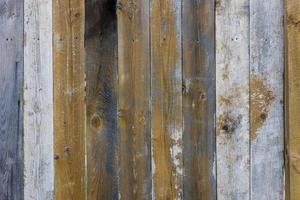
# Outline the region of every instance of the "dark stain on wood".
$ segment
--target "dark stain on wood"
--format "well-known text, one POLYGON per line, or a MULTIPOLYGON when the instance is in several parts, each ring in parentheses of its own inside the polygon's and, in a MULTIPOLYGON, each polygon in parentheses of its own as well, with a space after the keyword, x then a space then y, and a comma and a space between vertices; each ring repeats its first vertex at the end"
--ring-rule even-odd
POLYGON ((226 112, 224 113, 218 117, 217 122, 218 126, 217 129, 217 133, 220 134, 224 134, 230 136, 235 133, 236 129, 238 129, 240 126, 242 118, 242 115, 235 115, 231 112, 226 112))
POLYGON ((87 104, 87 193, 88 199, 117 199, 119 191, 117 161, 118 163, 118 142, 117 119, 118 108, 117 107, 117 27, 116 4, 116 0, 85 0, 85 53, 87 104))
POLYGON ((23 3, 16 0, 2 0, 0 3, 0 19, 1 23, 0 32, 1 37, 0 40, 0 72, 0 147, 0 199, 7 200, 23 200, 23 185, 24 187, 23 177, 23 105, 22 91, 23 85, 23 3))

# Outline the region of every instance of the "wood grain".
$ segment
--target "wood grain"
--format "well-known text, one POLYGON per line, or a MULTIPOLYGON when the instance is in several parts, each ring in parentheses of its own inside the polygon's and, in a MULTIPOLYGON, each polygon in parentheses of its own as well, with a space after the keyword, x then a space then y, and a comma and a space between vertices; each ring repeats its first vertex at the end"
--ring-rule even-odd
POLYGON ((0 0, 0 72, 0 164, 0 199, 17 200, 23 200, 23 100, 22 96, 23 78, 23 3, 16 0, 0 0))
POLYGON ((183 139, 184 149, 183 153, 184 167, 184 199, 216 199, 216 182, 215 149, 215 105, 216 101, 215 92, 215 45, 214 28, 215 24, 214 17, 214 8, 215 4, 214 0, 208 0, 200 1, 188 0, 182 2, 183 6, 182 17, 183 59, 183 110, 184 126, 183 139))
POLYGON ((120 161, 119 165, 120 171, 120 195, 122 199, 151 199, 151 151, 150 140, 151 136, 150 127, 150 65, 149 10, 149 1, 135 0, 119 0, 117 5, 118 9, 118 72, 119 82, 118 86, 119 112, 120 153, 119 155, 120 161))
POLYGON ((181 44, 181 0, 153 0, 151 3, 151 64, 151 84, 152 106, 152 117, 151 121, 152 127, 152 152, 153 196, 154 199, 181 199, 183 194, 182 179, 183 172, 182 147, 182 134, 183 130, 182 123, 182 67, 181 44))
POLYGON ((300 128, 300 111, 299 113, 300 107, 300 56, 299 58, 300 50, 300 34, 299 30, 300 12, 300 2, 296 0, 285 0, 286 17, 285 21, 286 27, 286 46, 285 44, 286 52, 286 114, 287 156, 288 161, 286 178, 287 182, 286 195, 290 200, 295 200, 300 198, 300 189, 299 191, 300 183, 300 136, 299 132, 300 128))
POLYGON ((85 26, 85 59, 87 78, 86 80, 87 84, 87 177, 88 175, 87 193, 88 199, 119 199, 118 155, 119 139, 117 127, 118 113, 117 99, 118 101, 117 90, 117 27, 116 4, 116 0, 87 0, 85 6, 86 11, 85 26))
POLYGON ((47 1, 24 0, 24 33, 26 42, 24 44, 24 182, 24 199, 29 200, 43 199, 44 200, 50 200, 54 199, 54 179, 53 130, 53 74, 52 51, 52 1, 47 1))
POLYGON ((251 199, 255 200, 266 199, 279 200, 284 199, 284 137, 283 126, 284 122, 283 113, 283 71, 284 67, 283 54, 283 1, 279 0, 263 1, 255 0, 251 0, 250 9, 250 115, 251 159, 251 199))
POLYGON ((85 170, 84 166, 85 162, 85 103, 84 99, 85 95, 85 78, 83 61, 84 37, 84 0, 55 0, 53 3, 53 52, 54 74, 54 115, 55 145, 54 149, 55 153, 55 196, 57 200, 69 199, 80 200, 85 198, 85 182, 84 178, 85 170))
POLYGON ((234 200, 245 199, 249 199, 250 195, 250 170, 249 159, 250 153, 249 144, 250 140, 249 133, 249 0, 220 0, 216 2, 216 88, 217 102, 216 106, 217 156, 217 175, 218 179, 217 184, 218 199, 230 199, 234 200))

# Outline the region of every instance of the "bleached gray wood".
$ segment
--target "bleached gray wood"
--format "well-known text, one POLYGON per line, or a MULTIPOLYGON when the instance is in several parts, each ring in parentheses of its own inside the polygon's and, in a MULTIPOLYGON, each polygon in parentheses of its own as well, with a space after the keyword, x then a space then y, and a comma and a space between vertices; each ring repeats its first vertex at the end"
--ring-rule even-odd
POLYGON ((216 87, 217 105, 216 109, 217 159, 217 195, 219 200, 249 200, 250 171, 249 164, 249 84, 249 0, 221 0, 216 2, 216 87))
POLYGON ((24 200, 49 200, 53 199, 54 185, 54 172, 53 139, 53 90, 52 45, 52 0, 25 0, 24 5, 24 33, 25 37, 24 50, 24 164, 24 175, 25 179, 24 188, 24 200))
POLYGON ((283 78, 284 60, 283 47, 284 43, 283 18, 283 0, 251 0, 250 7, 250 80, 251 89, 250 93, 251 97, 251 174, 251 199, 256 200, 277 200, 284 199, 284 139, 283 124, 284 120, 283 115, 283 78))
POLYGON ((0 200, 23 200, 23 127, 22 123, 23 119, 23 110, 22 93, 21 95, 23 80, 22 78, 23 72, 23 6, 22 1, 18 0, 0 0, 0 200))

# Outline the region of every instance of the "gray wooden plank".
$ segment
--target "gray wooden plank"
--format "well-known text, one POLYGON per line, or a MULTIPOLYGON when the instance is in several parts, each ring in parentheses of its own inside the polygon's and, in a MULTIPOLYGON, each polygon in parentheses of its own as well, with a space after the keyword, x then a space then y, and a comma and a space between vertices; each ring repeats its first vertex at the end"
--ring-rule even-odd
POLYGON ((218 199, 228 199, 237 200, 250 198, 250 173, 249 124, 249 4, 250 0, 220 0, 216 2, 216 83, 217 105, 216 109, 217 151, 217 185, 218 199))
POLYGON ((209 0, 197 1, 193 0, 182 1, 182 27, 183 49, 183 117, 184 125, 183 140, 184 180, 183 184, 184 190, 184 199, 208 199, 212 200, 217 198, 216 191, 215 132, 215 104, 216 102, 215 91, 215 23, 214 16, 215 0, 209 0))
POLYGON ((46 1, 24 0, 24 34, 26 37, 26 42, 24 45, 24 199, 29 200, 50 200, 54 198, 54 166, 53 143, 53 90, 52 35, 52 1, 46 1))
POLYGON ((0 199, 11 200, 18 200, 23 199, 23 113, 23 104, 21 91, 23 82, 23 2, 18 0, 1 0, 0 3, 0 80, 0 164, 0 199))
POLYGON ((284 120, 283 115, 283 79, 284 59, 283 48, 284 44, 283 21, 283 0, 267 0, 263 1, 257 0, 251 0, 250 7, 250 126, 251 148, 251 199, 256 200, 264 199, 269 200, 278 200, 284 198, 284 139, 283 124, 284 120))

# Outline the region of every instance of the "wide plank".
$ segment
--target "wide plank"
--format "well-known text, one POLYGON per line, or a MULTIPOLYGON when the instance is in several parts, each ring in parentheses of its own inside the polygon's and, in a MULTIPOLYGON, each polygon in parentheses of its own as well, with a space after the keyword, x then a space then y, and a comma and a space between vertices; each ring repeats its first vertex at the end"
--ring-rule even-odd
POLYGON ((251 173, 251 199, 255 200, 266 199, 279 200, 284 199, 284 134, 283 127, 284 123, 283 106, 283 88, 284 84, 283 80, 284 60, 283 47, 284 43, 283 30, 283 0, 267 0, 263 1, 257 0, 251 0, 250 9, 250 117, 251 173))
POLYGON ((55 171, 55 198, 59 200, 69 199, 80 200, 85 199, 85 72, 83 63, 84 57, 84 0, 55 0, 53 3, 53 53, 54 75, 54 127, 55 135, 54 139, 55 143, 54 147, 55 171))
POLYGON ((216 179, 215 128, 215 105, 216 101, 215 92, 215 34, 215 14, 214 10, 215 0, 194 1, 196 0, 186 0, 182 2, 182 20, 183 62, 183 119, 184 123, 183 142, 184 177, 183 181, 184 193, 184 199, 216 199, 216 179))
POLYGON ((7 200, 23 200, 23 97, 22 91, 23 85, 23 1, 17 0, 0 0, 0 164, 0 199, 7 200))
POLYGON ((249 126, 249 4, 250 0, 218 0, 216 3, 216 97, 217 101, 216 106, 216 119, 217 163, 217 193, 218 199, 230 199, 234 200, 245 199, 249 199, 250 195, 250 152, 249 145, 250 141, 249 126))
POLYGON ((153 199, 182 199, 183 195, 182 177, 183 175, 183 161, 182 156, 183 152, 182 148, 183 144, 182 139, 183 126, 182 121, 182 64, 181 41, 181 0, 152 0, 150 9, 151 33, 151 85, 152 117, 151 115, 152 137, 151 143, 152 149, 152 164, 153 184, 152 193, 153 199))
POLYGON ((286 114, 285 112, 286 120, 286 150, 287 152, 286 159, 288 162, 286 166, 286 186, 286 197, 291 200, 295 200, 300 199, 300 189, 299 191, 300 183, 300 111, 300 63, 300 33, 299 29, 300 15, 300 1, 296 0, 285 0, 285 11, 286 15, 285 22, 285 29, 286 36, 285 40, 286 70, 286 114))
POLYGON ((118 85, 119 123, 120 152, 119 156, 120 160, 119 166, 120 172, 120 195, 122 199, 151 199, 151 152, 150 139, 151 137, 150 126, 150 66, 149 9, 149 1, 141 0, 119 0, 117 5, 118 11, 118 73, 119 81, 118 85))
POLYGON ((24 200, 35 200, 37 199, 50 200, 54 199, 54 166, 53 143, 53 73, 52 50, 52 1, 47 1, 24 0, 24 33, 25 37, 24 50, 24 182, 24 200))
POLYGON ((87 195, 88 199, 118 199, 119 197, 118 155, 119 139, 117 125, 118 118, 117 74, 118 76, 117 63, 117 25, 116 4, 116 0, 87 0, 85 3, 86 16, 85 17, 85 57, 86 73, 87 95, 87 117, 86 121, 87 127, 87 195))

